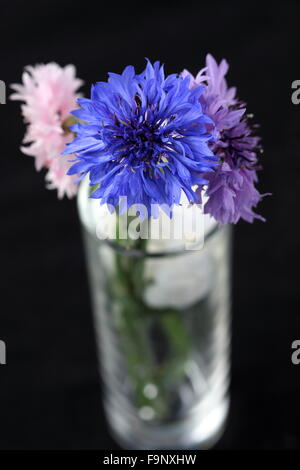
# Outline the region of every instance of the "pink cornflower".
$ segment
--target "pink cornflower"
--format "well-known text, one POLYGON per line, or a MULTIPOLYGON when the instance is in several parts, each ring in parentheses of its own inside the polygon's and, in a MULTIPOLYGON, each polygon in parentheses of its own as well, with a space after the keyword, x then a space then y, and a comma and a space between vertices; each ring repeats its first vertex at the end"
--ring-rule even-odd
POLYGON ((23 101, 22 110, 24 121, 28 124, 26 132, 21 149, 23 153, 35 157, 35 169, 48 168, 46 179, 49 189, 57 189, 59 198, 64 196, 71 197, 77 193, 76 174, 72 177, 66 175, 70 165, 69 161, 72 160, 72 156, 62 156, 61 154, 66 144, 72 140, 74 136, 68 128, 74 121, 69 112, 76 107, 78 96, 77 91, 83 82, 76 77, 76 71, 73 65, 61 67, 55 63, 49 63, 26 67, 22 78, 23 84, 13 84, 12 89, 16 92, 11 95, 11 99, 23 101))

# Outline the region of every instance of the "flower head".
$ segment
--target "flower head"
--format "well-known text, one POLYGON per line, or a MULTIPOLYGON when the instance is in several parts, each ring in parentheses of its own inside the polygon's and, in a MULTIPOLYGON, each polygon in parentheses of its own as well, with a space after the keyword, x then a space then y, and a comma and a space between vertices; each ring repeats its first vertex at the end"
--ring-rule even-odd
MULTIPOLYGON (((237 100, 235 88, 228 88, 225 76, 228 70, 228 63, 223 59, 219 66, 212 56, 208 55, 206 59, 206 67, 200 71, 195 79, 186 69, 181 75, 191 77, 190 85, 192 89, 205 85, 205 89, 200 98, 204 111, 212 120, 215 124, 214 133, 214 141, 210 141, 210 147, 220 161, 211 172, 204 175, 207 179, 206 194, 208 198, 204 211, 210 214, 220 222, 224 224, 229 222, 236 223, 241 217, 251 223, 255 218, 264 219, 253 212, 253 208, 263 198, 255 188, 257 180, 256 170, 259 169, 257 154, 261 151, 260 138, 255 135, 256 126, 252 124, 250 117, 246 115, 246 108, 244 103, 237 100)), ((203 190, 203 186, 197 190, 203 190)))
POLYGON ((121 75, 110 73, 108 82, 99 82, 92 87, 91 98, 77 100, 81 108, 72 113, 85 124, 76 124, 72 129, 78 137, 65 148, 64 154, 76 154, 76 161, 69 171, 71 175, 79 173, 83 176, 89 172, 90 185, 100 185, 91 197, 101 199, 102 204, 107 203, 117 207, 120 196, 126 196, 128 208, 134 204, 144 204, 153 216, 152 205, 166 205, 170 208, 175 204, 179 204, 182 190, 190 202, 199 202, 199 196, 192 186, 204 184, 208 181, 202 175, 211 171, 217 160, 207 143, 213 138, 207 127, 208 123, 213 129, 213 122, 204 114, 200 100, 204 87, 190 90, 189 79, 175 75, 165 76, 163 67, 158 61, 153 65, 148 61, 146 68, 141 74, 137 74, 132 66, 127 66, 121 75))
POLYGON ((49 187, 58 189, 59 197, 65 194, 70 197, 76 193, 77 186, 74 182, 76 178, 64 177, 69 167, 69 158, 60 155, 67 142, 72 139, 72 135, 67 127, 70 112, 76 105, 76 101, 79 96, 76 92, 82 81, 75 77, 75 69, 73 65, 69 65, 63 68, 53 62, 45 65, 41 64, 34 67, 28 66, 23 74, 23 83, 11 85, 15 92, 10 99, 23 101, 22 112, 25 121, 28 125, 26 134, 23 142, 28 145, 21 147, 23 153, 34 157, 36 169, 39 170, 44 167, 49 169, 46 179, 51 182, 49 187))

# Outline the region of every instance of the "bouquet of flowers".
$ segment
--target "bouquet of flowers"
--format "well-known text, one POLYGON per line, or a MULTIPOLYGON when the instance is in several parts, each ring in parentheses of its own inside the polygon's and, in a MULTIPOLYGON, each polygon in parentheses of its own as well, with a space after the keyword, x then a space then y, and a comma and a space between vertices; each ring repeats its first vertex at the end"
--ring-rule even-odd
MULTIPOLYGON (((130 379, 130 393, 142 419, 159 423, 170 421, 177 397, 170 393, 186 375, 193 345, 186 322, 188 314, 195 317, 199 303, 191 302, 183 308, 170 300, 169 304, 153 305, 144 296, 153 280, 147 273, 145 257, 149 249, 147 237, 124 237, 119 236, 124 217, 135 207, 141 234, 147 221, 161 217, 161 209, 171 220, 184 199, 188 205, 202 205, 202 212, 220 224, 237 223, 241 218, 251 223, 255 219, 265 220, 253 210, 263 196, 256 189, 259 156, 262 152, 260 138, 256 135, 257 125, 252 122, 253 116, 247 113, 246 104, 237 98, 235 88, 228 88, 226 80, 228 65, 224 59, 219 65, 211 55, 207 55, 205 65, 195 77, 186 70, 179 74, 165 75, 163 66, 158 62, 152 63, 148 60, 143 73, 136 73, 134 67, 128 65, 121 74, 110 73, 107 82, 98 82, 92 86, 90 99, 81 97, 76 93, 82 81, 75 77, 75 68, 70 65, 63 68, 54 63, 25 68, 22 85, 12 85, 15 92, 10 98, 24 101, 22 112, 28 126, 22 151, 35 158, 36 169, 47 168, 46 178, 49 189, 58 189, 58 196, 74 196, 82 178, 90 186, 89 197, 116 214, 117 233, 111 271, 105 294, 110 306, 110 320, 118 337, 126 374, 130 379), (144 330, 150 323, 158 332, 156 339, 162 336, 168 348, 158 358, 154 356, 144 330), (125 256, 126 250, 134 256, 125 256)), ((126 229, 133 218, 131 214, 126 220, 126 229)))
POLYGON ((225 78, 228 68, 225 59, 218 65, 212 56, 208 54, 205 67, 194 78, 186 69, 179 75, 175 74, 165 77, 164 68, 157 61, 153 66, 149 60, 142 74, 137 74, 132 66, 127 66, 121 76, 110 72, 108 82, 99 82, 91 88, 91 98, 79 98, 76 92, 82 81, 75 77, 75 69, 71 65, 61 68, 55 63, 25 68, 22 85, 11 85, 15 92, 10 99, 25 101, 22 111, 28 129, 23 142, 31 145, 22 147, 23 152, 34 157, 37 171, 44 167, 48 169, 46 179, 51 183, 48 187, 57 189, 59 197, 75 195, 78 181, 89 173, 90 185, 96 188, 90 197, 100 199, 100 203, 118 206, 120 196, 127 196, 128 208, 135 204, 143 204, 149 209, 152 204, 165 204, 169 207, 180 204, 182 191, 191 203, 200 203, 203 189, 208 198, 203 210, 222 224, 235 223, 241 218, 249 222, 261 217, 252 211, 262 197, 254 186, 257 181, 258 155, 262 151, 259 138, 256 134, 257 125, 252 123, 252 116, 246 113, 246 105, 236 98, 236 88, 228 88, 225 78), (71 164, 73 154, 76 161, 71 164))

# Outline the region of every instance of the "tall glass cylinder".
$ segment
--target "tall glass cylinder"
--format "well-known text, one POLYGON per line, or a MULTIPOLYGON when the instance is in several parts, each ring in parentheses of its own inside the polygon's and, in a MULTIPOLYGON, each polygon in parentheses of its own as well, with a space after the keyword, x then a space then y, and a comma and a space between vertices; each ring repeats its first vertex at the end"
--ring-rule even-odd
POLYGON ((121 446, 130 449, 186 449, 211 447, 220 436, 226 419, 229 401, 228 392, 229 368, 230 320, 230 248, 231 232, 229 226, 218 226, 216 222, 211 220, 205 226, 204 246, 196 250, 170 249, 170 244, 157 240, 151 249, 143 240, 137 241, 130 247, 114 242, 98 239, 97 228, 99 221, 99 201, 88 199, 88 185, 83 181, 79 192, 78 203, 80 219, 82 223, 94 313, 96 337, 100 358, 104 405, 107 418, 112 434, 121 446))

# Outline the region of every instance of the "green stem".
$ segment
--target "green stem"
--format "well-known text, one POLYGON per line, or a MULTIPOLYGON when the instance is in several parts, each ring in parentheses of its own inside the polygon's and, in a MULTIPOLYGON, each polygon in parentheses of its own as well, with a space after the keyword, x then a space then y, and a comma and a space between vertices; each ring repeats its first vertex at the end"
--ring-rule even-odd
POLYGON ((146 251, 147 241, 140 238, 136 240, 117 240, 123 244, 128 245, 141 253, 141 256, 133 256, 125 253, 115 252, 115 275, 110 288, 116 325, 120 335, 119 339, 122 345, 128 374, 132 384, 136 404, 139 408, 150 407, 153 411, 156 418, 160 420, 165 419, 168 415, 170 403, 170 390, 184 374, 184 369, 190 350, 190 343, 183 316, 183 312, 171 308, 154 309, 146 305, 143 299, 143 294, 149 280, 145 278, 145 258, 142 253, 146 251), (150 340, 148 329, 152 323, 158 324, 166 339, 169 349, 166 357, 157 363, 157 359, 153 354, 153 346, 150 340), (146 393, 148 384, 155 387, 156 395, 152 396, 146 393))

